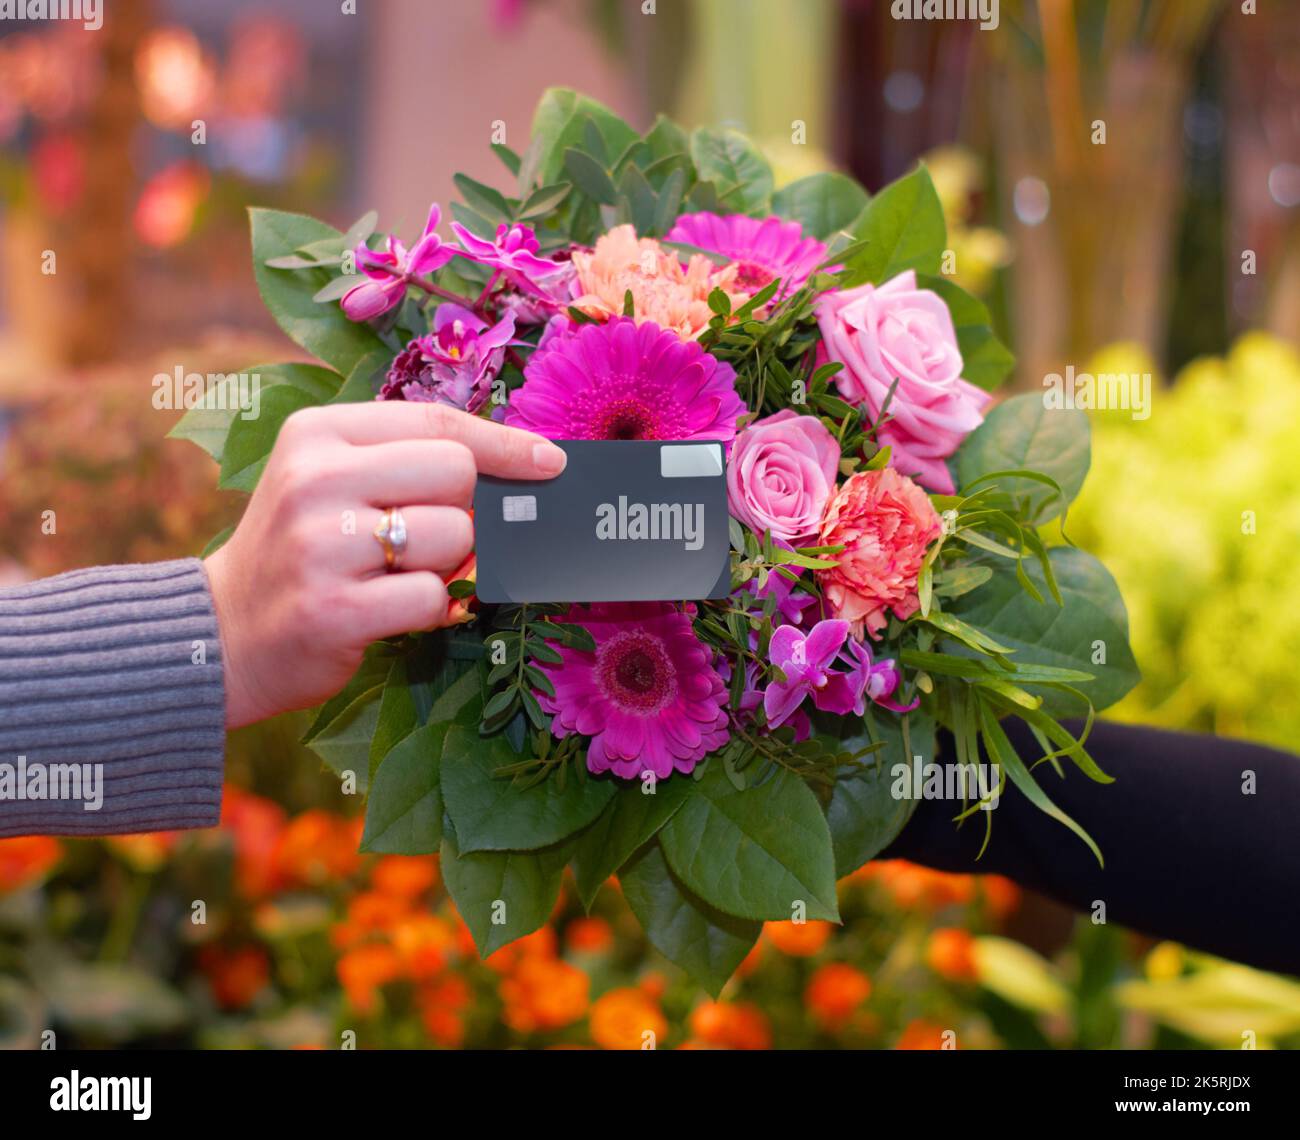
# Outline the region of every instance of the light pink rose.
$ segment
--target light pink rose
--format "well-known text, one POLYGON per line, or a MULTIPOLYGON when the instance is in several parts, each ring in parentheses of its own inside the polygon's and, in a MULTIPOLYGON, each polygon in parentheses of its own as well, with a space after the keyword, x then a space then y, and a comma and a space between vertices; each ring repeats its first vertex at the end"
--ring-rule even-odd
POLYGON ((729 506, 731 514, 760 535, 767 529, 773 537, 792 543, 816 534, 827 501, 834 488, 840 457, 839 443, 816 417, 786 409, 749 425, 737 435, 727 471, 729 506))
POLYGON ((952 494, 954 487, 944 460, 955 452, 967 434, 981 423, 989 395, 961 378, 963 363, 951 317, 945 302, 933 291, 917 288, 915 272, 909 269, 879 286, 868 285, 824 294, 816 305, 825 358, 845 365, 834 378, 845 401, 865 406, 873 419, 877 417, 896 376, 899 383, 887 410, 891 420, 879 430, 878 440, 892 448, 891 465, 935 491, 952 494))

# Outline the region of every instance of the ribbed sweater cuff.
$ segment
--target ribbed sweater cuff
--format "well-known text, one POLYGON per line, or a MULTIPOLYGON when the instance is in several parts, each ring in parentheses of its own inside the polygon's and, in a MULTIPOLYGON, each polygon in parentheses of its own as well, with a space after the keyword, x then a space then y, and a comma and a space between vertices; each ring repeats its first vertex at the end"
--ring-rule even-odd
POLYGON ((224 681, 217 623, 203 563, 195 559, 150 564, 97 567, 0 590, 0 837, 30 834, 95 835, 214 826, 219 820, 224 759, 224 681))

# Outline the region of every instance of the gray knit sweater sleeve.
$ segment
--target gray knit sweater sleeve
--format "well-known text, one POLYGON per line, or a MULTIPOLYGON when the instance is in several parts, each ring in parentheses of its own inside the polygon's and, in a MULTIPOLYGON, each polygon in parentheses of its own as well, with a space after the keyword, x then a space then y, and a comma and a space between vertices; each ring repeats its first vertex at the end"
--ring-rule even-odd
POLYGON ((224 683, 217 624, 204 566, 196 559, 142 565, 107 566, 75 571, 0 591, 0 837, 30 834, 94 835, 213 826, 219 819, 224 755, 224 683))

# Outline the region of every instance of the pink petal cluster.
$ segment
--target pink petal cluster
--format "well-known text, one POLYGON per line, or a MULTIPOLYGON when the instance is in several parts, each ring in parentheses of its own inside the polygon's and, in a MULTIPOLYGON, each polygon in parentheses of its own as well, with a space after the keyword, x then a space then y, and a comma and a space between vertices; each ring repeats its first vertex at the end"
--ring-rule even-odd
POLYGON ((799 290, 827 256, 827 247, 815 238, 805 236, 800 223, 773 216, 761 220, 740 214, 724 215, 704 211, 680 216, 664 240, 722 254, 734 264, 736 285, 750 294, 756 293, 775 279, 783 281, 778 297, 799 290))
POLYGON ((714 439, 729 444, 734 438, 737 418, 746 410, 734 388, 734 370, 699 347, 658 326, 619 317, 601 325, 589 324, 552 338, 529 359, 524 371, 525 383, 509 397, 504 422, 558 440, 661 440, 714 439))
POLYGON ((570 608, 561 620, 587 628, 595 643, 594 652, 560 647, 561 663, 544 666, 556 695, 536 694, 543 709, 553 715, 552 732, 560 738, 574 732, 591 738, 586 763, 594 773, 609 771, 622 778, 633 778, 648 770, 658 778, 692 771, 698 761, 728 740, 727 692, 722 678, 712 666, 710 650, 696 638, 692 623, 694 607, 681 608, 665 603, 619 603, 570 608))
POLYGON ((879 417, 894 379, 898 384, 887 410, 889 420, 878 432, 879 441, 892 447, 891 464, 936 492, 953 493, 954 487, 944 460, 956 451, 968 433, 982 422, 982 411, 991 397, 962 378, 963 362, 948 306, 935 292, 917 287, 915 271, 908 270, 879 286, 870 285, 826 293, 817 301, 816 310, 823 339, 820 357, 845 365, 834 377, 841 394, 850 403, 865 406, 874 420, 879 417))
POLYGON ((904 621, 918 609, 917 580, 927 548, 942 533, 942 522, 924 491, 910 479, 891 468, 860 472, 850 477, 830 501, 820 532, 820 544, 843 546, 843 551, 833 556, 839 565, 816 573, 832 615, 850 622, 856 635, 861 637, 864 630, 874 638, 886 626, 889 613, 904 621))
POLYGON ((444 244, 436 232, 441 216, 439 207, 436 203, 431 206, 424 230, 416 244, 408 250, 401 240, 390 234, 382 251, 372 251, 363 243, 355 249, 356 267, 367 279, 350 289, 341 299, 341 307, 349 319, 359 322, 377 317, 400 304, 412 279, 441 269, 457 252, 454 245, 444 244))
POLYGON ((839 444, 817 417, 785 409, 747 426, 738 435, 727 470, 728 499, 731 514, 759 535, 768 530, 774 538, 793 543, 816 534, 827 501, 834 488, 841 454, 839 444))

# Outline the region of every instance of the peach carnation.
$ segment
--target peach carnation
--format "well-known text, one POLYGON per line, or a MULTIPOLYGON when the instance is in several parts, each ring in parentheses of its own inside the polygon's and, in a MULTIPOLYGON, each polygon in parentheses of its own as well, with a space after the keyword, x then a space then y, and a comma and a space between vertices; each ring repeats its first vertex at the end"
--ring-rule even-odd
POLYGON ((820 544, 844 546, 835 568, 817 573, 833 617, 851 621, 854 633, 861 637, 864 628, 874 638, 886 626, 888 610, 904 621, 918 609, 917 580, 927 547, 941 534, 942 523, 924 491, 913 481, 892 468, 859 472, 848 479, 829 502, 820 530, 820 544))
POLYGON ((717 287, 728 293, 736 306, 742 303, 745 295, 735 284, 736 270, 734 266, 719 267, 703 254, 693 254, 684 268, 676 254, 664 248, 654 239, 637 237, 631 225, 619 225, 598 239, 592 252, 574 251, 572 259, 577 275, 575 307, 600 320, 623 314, 626 294, 632 292, 635 323, 651 322, 675 332, 684 339, 693 340, 705 330, 713 314, 708 305, 708 296, 717 287))

